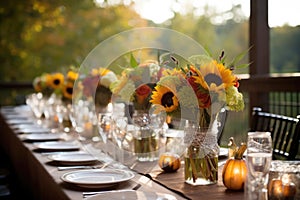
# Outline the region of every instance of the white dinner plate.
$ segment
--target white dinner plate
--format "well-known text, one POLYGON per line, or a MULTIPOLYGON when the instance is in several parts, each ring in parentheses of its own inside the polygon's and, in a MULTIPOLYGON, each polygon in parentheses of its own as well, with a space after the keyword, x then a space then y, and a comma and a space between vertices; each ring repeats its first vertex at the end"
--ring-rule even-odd
POLYGON ((38 141, 49 141, 60 140, 62 137, 62 135, 57 133, 34 133, 30 134, 27 134, 23 136, 23 138, 24 140, 37 142, 38 141))
POLYGON ((97 161, 97 159, 91 155, 87 153, 81 153, 77 152, 79 153, 75 153, 57 154, 49 155, 48 158, 53 161, 59 162, 64 165, 84 165, 91 164, 97 161))
POLYGON ((105 169, 98 169, 80 170, 69 172, 61 176, 61 179, 65 182, 77 185, 78 186, 86 188, 105 188, 114 186, 118 184, 119 183, 127 181, 133 178, 134 177, 134 173, 130 171, 117 169, 111 169, 107 168, 105 169))
POLYGON ((131 190, 118 190, 114 191, 108 191, 100 192, 99 194, 91 196, 86 198, 86 200, 91 200, 108 199, 112 200, 127 199, 142 200, 146 199, 151 200, 177 200, 175 199, 177 198, 172 195, 163 193, 153 192, 147 192, 131 190))
POLYGON ((80 148, 80 147, 77 143, 73 142, 63 141, 54 141, 50 142, 47 142, 37 143, 33 145, 37 146, 35 147, 41 150, 61 150, 59 151, 66 150, 76 150, 80 148))

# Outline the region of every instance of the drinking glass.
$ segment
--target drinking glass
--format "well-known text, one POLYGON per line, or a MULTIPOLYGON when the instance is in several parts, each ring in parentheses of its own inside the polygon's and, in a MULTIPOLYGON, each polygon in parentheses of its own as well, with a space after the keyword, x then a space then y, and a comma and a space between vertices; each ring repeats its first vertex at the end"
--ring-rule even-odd
POLYGON ((112 140, 111 129, 112 131, 112 118, 111 113, 100 113, 98 114, 98 118, 99 134, 100 134, 102 139, 106 144, 107 140, 112 140))
POLYGON ((269 178, 269 172, 271 164, 272 158, 272 141, 270 132, 249 132, 247 142, 247 159, 248 173, 246 185, 246 191, 247 199, 259 199, 257 200, 267 199, 267 185, 269 178))

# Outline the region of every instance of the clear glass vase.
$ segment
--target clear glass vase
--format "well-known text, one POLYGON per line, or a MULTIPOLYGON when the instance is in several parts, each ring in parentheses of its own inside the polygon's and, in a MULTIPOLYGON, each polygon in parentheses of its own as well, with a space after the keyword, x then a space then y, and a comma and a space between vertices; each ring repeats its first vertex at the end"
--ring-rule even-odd
POLYGON ((158 132, 155 124, 154 126, 154 121, 151 117, 147 112, 139 111, 135 111, 132 118, 133 118, 133 122, 135 127, 135 130, 133 135, 134 153, 139 161, 153 161, 158 160, 162 141, 163 140, 161 135, 159 131, 158 132))
POLYGON ((203 129, 197 128, 193 136, 191 144, 186 148, 184 159, 185 165, 185 182, 192 185, 208 185, 217 183, 218 179, 218 159, 219 147, 217 141, 217 133, 211 129, 203 129))

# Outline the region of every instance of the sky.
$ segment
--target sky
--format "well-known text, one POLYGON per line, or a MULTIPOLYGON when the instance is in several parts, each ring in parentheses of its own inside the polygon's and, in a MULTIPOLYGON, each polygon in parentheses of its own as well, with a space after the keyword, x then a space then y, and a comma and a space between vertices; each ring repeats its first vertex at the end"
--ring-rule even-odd
MULTIPOLYGON (((157 24, 162 23, 167 20, 173 17, 172 9, 184 13, 186 7, 193 5, 198 8, 197 11, 200 15, 203 7, 207 4, 215 7, 216 11, 220 12, 230 10, 233 5, 242 4, 242 10, 245 16, 249 17, 250 13, 250 0, 178 0, 175 4, 173 0, 135 0, 136 7, 135 8, 137 11, 143 18, 151 20, 157 24)), ((272 27, 281 26, 287 24, 291 26, 295 26, 300 25, 300 0, 269 0, 269 26, 272 27)))

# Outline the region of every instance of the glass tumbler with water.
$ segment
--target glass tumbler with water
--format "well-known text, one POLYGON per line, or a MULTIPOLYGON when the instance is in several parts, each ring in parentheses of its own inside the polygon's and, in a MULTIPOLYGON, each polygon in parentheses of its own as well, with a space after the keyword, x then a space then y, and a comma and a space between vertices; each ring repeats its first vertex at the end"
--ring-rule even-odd
POLYGON ((245 192, 247 199, 259 199, 257 200, 267 199, 267 186, 268 182, 269 174, 272 158, 272 141, 270 132, 249 132, 247 142, 247 157, 248 173, 246 185, 246 192, 245 192))

